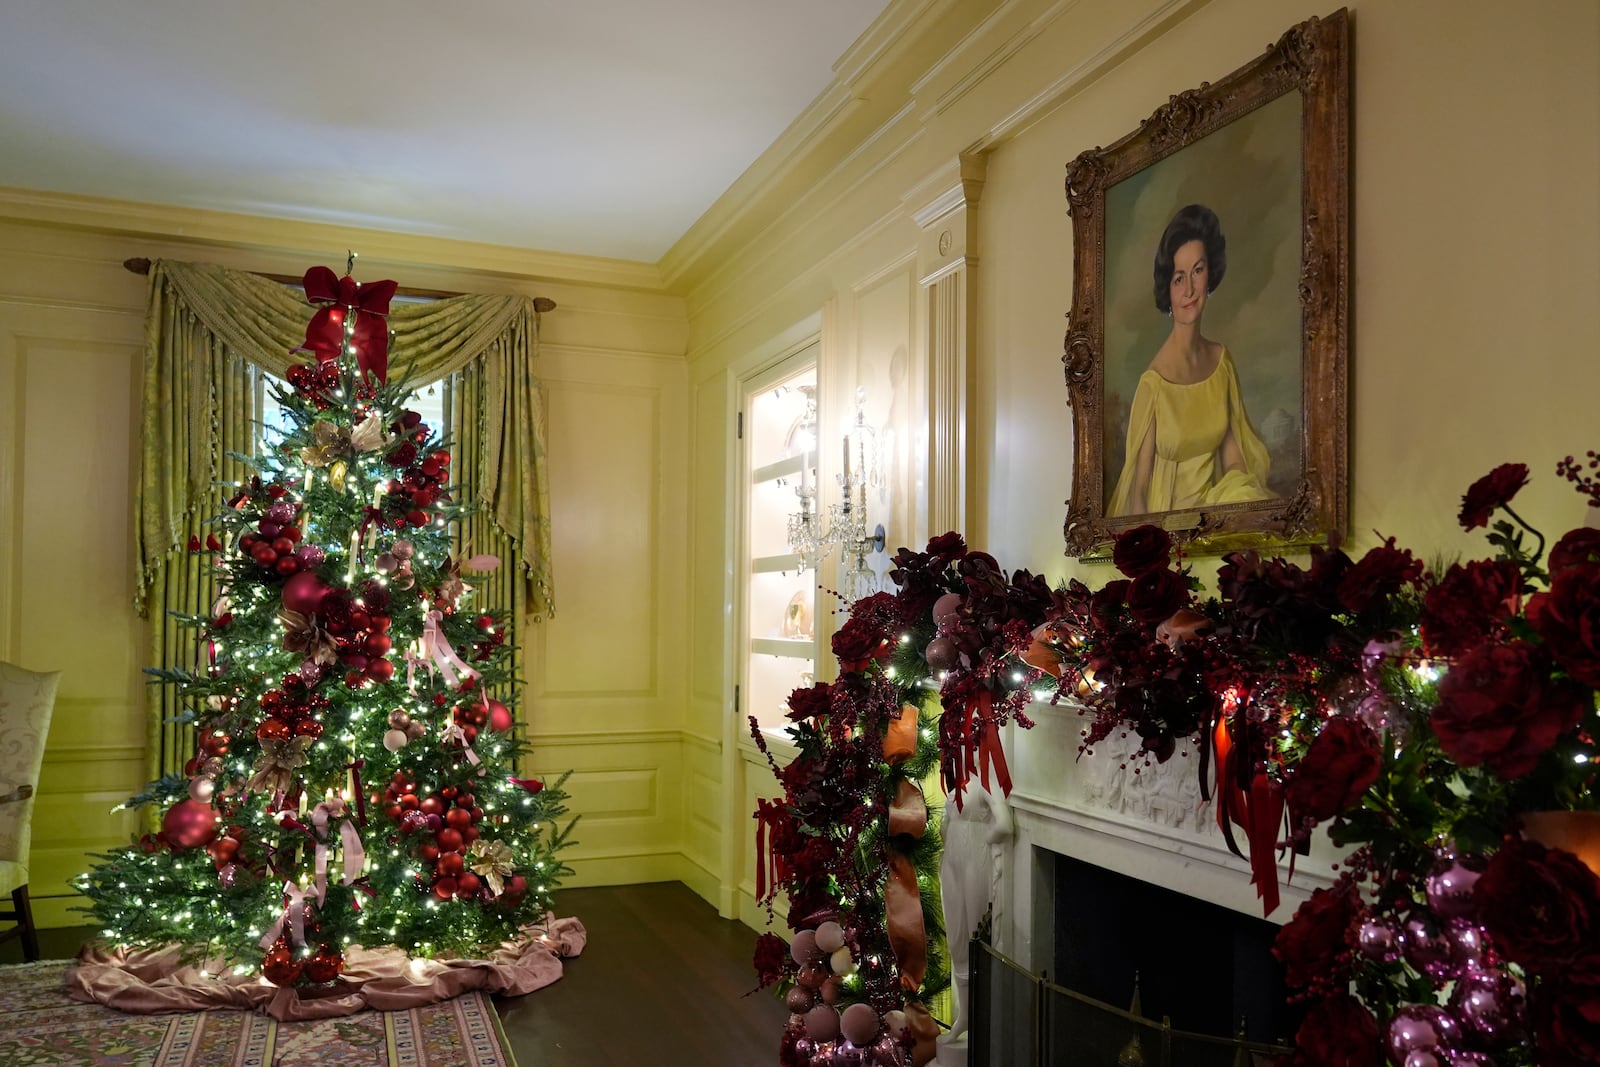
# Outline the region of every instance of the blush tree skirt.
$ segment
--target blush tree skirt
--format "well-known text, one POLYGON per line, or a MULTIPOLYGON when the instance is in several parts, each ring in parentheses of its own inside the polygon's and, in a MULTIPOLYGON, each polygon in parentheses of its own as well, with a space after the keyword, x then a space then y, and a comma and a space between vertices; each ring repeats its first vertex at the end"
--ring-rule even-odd
POLYGON ((180 618, 202 636, 198 668, 168 664, 149 673, 178 691, 197 744, 184 772, 155 781, 129 804, 159 811, 160 831, 100 860, 78 883, 106 940, 128 946, 181 945, 194 957, 220 958, 283 987, 335 981, 351 945, 397 947, 412 956, 482 956, 546 913, 560 878, 571 873, 559 854, 570 841, 561 784, 516 776, 513 762, 525 751, 509 702, 515 689, 508 613, 476 601, 472 577, 500 563, 456 545, 463 487, 452 484, 449 449, 405 402, 411 387, 387 380, 387 310, 394 282, 360 284, 316 267, 306 275, 306 293, 317 309, 287 387, 273 387, 288 423, 251 462, 255 474, 230 492, 204 542, 194 538, 187 548, 210 558, 222 593, 206 613, 180 618))

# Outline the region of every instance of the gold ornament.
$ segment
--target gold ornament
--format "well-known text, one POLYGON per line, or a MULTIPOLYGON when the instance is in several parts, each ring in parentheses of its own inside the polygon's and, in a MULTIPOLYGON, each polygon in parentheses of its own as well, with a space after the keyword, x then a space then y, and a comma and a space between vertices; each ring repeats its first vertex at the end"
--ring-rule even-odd
POLYGON ((468 853, 468 868, 489 884, 492 895, 499 896, 503 891, 505 878, 514 872, 512 851, 505 843, 497 841, 491 842, 481 838, 473 843, 468 853))
POLYGON ((313 426, 314 443, 302 449, 300 455, 303 462, 310 467, 322 467, 327 466, 341 457, 351 454, 351 431, 325 420, 317 420, 313 426))
POLYGON ((336 490, 340 492, 345 491, 348 468, 344 460, 336 460, 329 467, 328 479, 331 486, 336 490))

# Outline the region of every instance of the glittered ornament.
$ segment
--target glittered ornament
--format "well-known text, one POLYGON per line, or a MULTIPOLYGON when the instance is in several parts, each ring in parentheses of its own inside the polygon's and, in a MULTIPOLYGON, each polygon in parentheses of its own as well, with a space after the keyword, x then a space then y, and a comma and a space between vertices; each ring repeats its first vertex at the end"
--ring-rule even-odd
POLYGON ((947 636, 940 635, 931 640, 925 650, 925 656, 929 669, 938 672, 950 671, 959 665, 959 650, 954 641, 947 636))
POLYGON ((802 1014, 808 1012, 815 1004, 815 999, 812 993, 804 987, 797 985, 790 988, 785 996, 785 1004, 792 1013, 802 1014))
POLYGON ((805 1014, 805 1024, 807 1035, 815 1042, 831 1042, 839 1036, 840 1016, 836 1010, 825 1005, 818 1005, 805 1014))
POLYGON ((870 1005, 863 1003, 855 1003, 844 1009, 840 1017, 840 1029, 848 1041, 857 1046, 866 1046, 876 1038, 879 1028, 879 1015, 870 1005))

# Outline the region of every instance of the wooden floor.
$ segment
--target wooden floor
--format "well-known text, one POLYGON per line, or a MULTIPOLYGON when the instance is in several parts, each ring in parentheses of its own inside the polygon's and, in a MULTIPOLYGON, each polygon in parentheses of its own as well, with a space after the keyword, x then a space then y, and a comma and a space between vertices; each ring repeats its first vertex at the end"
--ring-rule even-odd
POLYGON ((589 943, 581 957, 569 961, 563 980, 525 997, 499 1002, 502 1021, 520 1067, 769 1067, 777 1063, 777 1045, 788 1010, 767 991, 744 996, 756 983, 751 961, 756 934, 740 923, 719 918, 712 907, 679 882, 568 890, 557 894, 557 914, 578 916, 588 931, 589 943))
MULTIPOLYGON (((567 961, 563 980, 523 997, 496 1001, 518 1067, 770 1067, 777 1063, 777 1045, 788 1012, 768 991, 743 996, 756 982, 751 962, 755 933, 738 922, 720 919, 712 907, 679 882, 565 890, 556 895, 557 914, 579 917, 588 931, 588 945, 580 957, 567 961)), ((93 930, 86 927, 40 931, 41 951, 46 958, 71 958, 93 930)), ((22 962, 19 942, 0 944, 0 964, 22 962)))

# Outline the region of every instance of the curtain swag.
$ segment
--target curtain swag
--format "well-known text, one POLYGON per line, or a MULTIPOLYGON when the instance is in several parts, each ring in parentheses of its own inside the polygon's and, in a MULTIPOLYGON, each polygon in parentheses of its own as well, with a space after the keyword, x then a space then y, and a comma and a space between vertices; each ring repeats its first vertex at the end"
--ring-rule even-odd
MULTIPOLYGON (((210 514, 226 451, 250 451, 249 427, 224 407, 238 388, 229 376, 247 372, 240 361, 282 378, 298 359, 290 352, 302 342, 310 311, 293 290, 270 280, 217 265, 159 260, 152 265, 148 293, 142 398, 142 454, 135 515, 137 585, 134 603, 142 616, 148 612, 154 586, 198 519, 210 514)), ((467 295, 425 303, 397 305, 390 314, 392 371, 419 388, 468 367, 481 386, 474 427, 458 426, 454 434, 467 468, 477 473, 474 495, 480 511, 511 544, 526 583, 525 611, 539 617, 552 611, 548 485, 543 394, 532 370, 538 343, 538 314, 530 298, 511 295, 467 295)))

